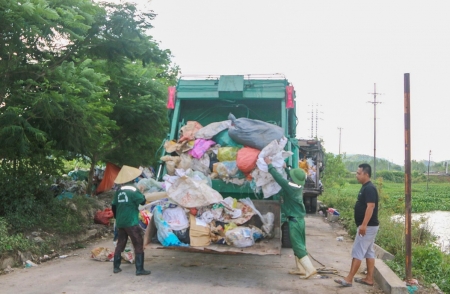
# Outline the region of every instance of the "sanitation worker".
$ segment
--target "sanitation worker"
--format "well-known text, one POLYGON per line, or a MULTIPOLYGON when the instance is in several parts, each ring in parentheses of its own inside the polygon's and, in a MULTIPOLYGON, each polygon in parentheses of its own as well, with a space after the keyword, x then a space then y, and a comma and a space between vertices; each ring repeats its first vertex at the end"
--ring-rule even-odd
POLYGON ((142 171, 136 168, 124 165, 113 182, 122 186, 115 193, 112 203, 112 208, 116 222, 116 227, 118 230, 118 239, 114 254, 113 271, 115 273, 121 272, 120 266, 121 264, 121 254, 124 250, 129 236, 131 240, 135 251, 135 257, 136 275, 148 275, 152 272, 144 270, 144 252, 143 245, 142 230, 139 225, 139 220, 138 218, 139 212, 138 208, 140 204, 144 205, 146 201, 144 196, 133 184, 134 180, 140 176, 142 171))
POLYGON ((300 275, 300 279, 307 279, 317 273, 316 269, 309 258, 306 248, 306 242, 305 223, 304 219, 306 212, 303 200, 303 186, 305 183, 306 176, 304 170, 300 168, 291 169, 289 173, 293 183, 283 178, 283 176, 273 167, 271 157, 265 157, 264 159, 268 166, 268 170, 276 182, 281 186, 282 190, 280 193, 281 210, 286 216, 289 223, 289 230, 290 238, 296 261, 296 270, 290 271, 289 274, 300 275))

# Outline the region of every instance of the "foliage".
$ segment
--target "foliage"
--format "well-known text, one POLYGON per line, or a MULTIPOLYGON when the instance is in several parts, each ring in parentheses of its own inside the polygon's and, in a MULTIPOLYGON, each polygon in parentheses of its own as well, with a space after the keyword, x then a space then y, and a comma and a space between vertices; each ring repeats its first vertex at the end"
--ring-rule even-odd
POLYGON ((324 163, 326 167, 323 173, 322 172, 323 178, 323 182, 325 186, 330 187, 337 185, 339 186, 344 185, 346 181, 345 179, 348 174, 342 161, 342 156, 338 155, 336 156, 331 153, 325 153, 325 158, 324 163))
POLYGON ((6 219, 0 216, 0 256, 6 253, 10 252, 14 252, 18 250, 23 251, 27 251, 31 249, 35 246, 31 241, 24 237, 21 233, 10 235, 8 232, 8 223, 6 219))
POLYGON ((44 156, 39 157, 35 156, 31 159, 13 160, 11 161, 3 160, 0 166, 0 177, 3 181, 0 181, 0 200, 2 204, 0 207, 0 215, 7 215, 13 213, 19 212, 25 215, 34 214, 34 201, 47 201, 51 199, 50 186, 52 182, 52 177, 60 173, 62 165, 58 159, 49 158, 44 156))
MULTIPOLYGON (((98 161, 138 166, 150 164, 161 140, 165 135, 167 126, 164 103, 167 85, 173 84, 178 73, 178 67, 171 65, 171 51, 161 49, 148 33, 155 15, 152 11, 138 11, 133 3, 116 4, 86 0, 32 0, 21 3, 14 0, 0 0, 0 124, 1 158, 9 162, 24 162, 36 172, 44 157, 73 159, 80 158, 90 163, 90 186, 94 167, 98 161)), ((33 200, 32 193, 20 195, 16 192, 17 198, 28 198, 24 202, 33 200)), ((31 187, 36 181, 30 181, 28 187, 38 192, 40 186, 31 187)))

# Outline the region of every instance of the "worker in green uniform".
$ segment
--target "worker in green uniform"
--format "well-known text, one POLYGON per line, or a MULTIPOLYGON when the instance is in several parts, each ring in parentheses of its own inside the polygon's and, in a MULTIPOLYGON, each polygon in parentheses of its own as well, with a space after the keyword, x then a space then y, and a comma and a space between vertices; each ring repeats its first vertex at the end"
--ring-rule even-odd
POLYGON ((133 181, 140 175, 142 174, 142 171, 136 168, 124 165, 121 169, 116 178, 114 183, 122 185, 115 193, 112 203, 112 208, 116 222, 116 228, 118 228, 118 239, 114 254, 113 271, 115 273, 121 272, 120 266, 121 262, 121 254, 124 250, 129 236, 131 240, 135 251, 135 257, 136 275, 148 275, 152 272, 144 270, 144 250, 143 245, 142 230, 139 225, 139 204, 144 205, 146 201, 144 195, 133 185, 133 181))
POLYGON ((306 242, 305 223, 304 219, 306 212, 303 200, 303 186, 305 183, 306 174, 302 169, 298 168, 290 170, 289 175, 294 183, 288 181, 273 167, 271 158, 268 157, 263 158, 268 165, 268 170, 275 180, 281 187, 280 195, 281 209, 289 222, 289 230, 290 238, 296 261, 296 270, 288 272, 291 274, 300 275, 300 279, 307 279, 317 273, 317 272, 308 256, 306 248, 306 242))

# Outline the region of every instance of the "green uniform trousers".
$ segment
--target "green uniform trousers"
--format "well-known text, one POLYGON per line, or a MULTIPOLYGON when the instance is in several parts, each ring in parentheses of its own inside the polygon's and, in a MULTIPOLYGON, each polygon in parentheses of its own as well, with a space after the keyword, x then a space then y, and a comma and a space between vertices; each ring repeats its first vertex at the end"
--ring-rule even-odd
POLYGON ((300 259, 307 255, 306 246, 306 242, 305 223, 304 218, 300 217, 288 217, 289 225, 289 229, 290 239, 294 253, 294 255, 300 259))

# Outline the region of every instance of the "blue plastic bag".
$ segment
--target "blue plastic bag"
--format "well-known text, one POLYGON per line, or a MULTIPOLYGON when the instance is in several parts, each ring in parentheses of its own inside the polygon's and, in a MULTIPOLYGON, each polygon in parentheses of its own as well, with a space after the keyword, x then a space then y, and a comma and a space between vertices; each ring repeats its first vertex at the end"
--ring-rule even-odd
POLYGON ((162 245, 167 247, 170 246, 177 246, 188 247, 189 245, 181 242, 178 238, 173 232, 169 225, 163 218, 162 209, 160 205, 157 205, 153 210, 153 216, 154 220, 157 230, 157 237, 159 241, 162 245))

